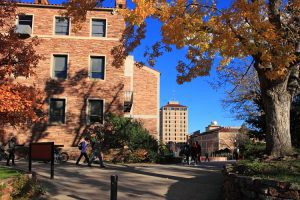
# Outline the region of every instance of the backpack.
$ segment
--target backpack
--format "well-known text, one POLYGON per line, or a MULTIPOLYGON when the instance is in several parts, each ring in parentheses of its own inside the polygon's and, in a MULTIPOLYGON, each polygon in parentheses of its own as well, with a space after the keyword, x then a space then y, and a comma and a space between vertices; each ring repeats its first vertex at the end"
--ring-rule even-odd
POLYGON ((83 146, 83 142, 80 142, 78 145, 78 149, 81 150, 82 150, 83 146))

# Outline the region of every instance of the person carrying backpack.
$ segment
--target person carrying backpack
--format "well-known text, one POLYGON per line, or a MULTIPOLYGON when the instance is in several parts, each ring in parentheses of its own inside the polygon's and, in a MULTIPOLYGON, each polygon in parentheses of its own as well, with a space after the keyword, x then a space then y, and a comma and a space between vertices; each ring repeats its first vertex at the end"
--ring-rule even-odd
POLYGON ((16 139, 15 137, 12 137, 8 143, 8 150, 7 150, 9 154, 8 156, 6 165, 9 166, 10 158, 12 161, 12 165, 15 166, 15 162, 14 161, 15 157, 15 153, 16 139))
POLYGON ((83 155, 88 163, 89 163, 89 159, 87 155, 88 138, 86 137, 82 139, 78 146, 78 147, 81 152, 79 158, 77 160, 76 165, 80 165, 79 164, 80 161, 81 159, 83 155))
POLYGON ((100 163, 100 167, 103 168, 105 168, 105 166, 103 162, 103 158, 101 152, 101 141, 98 140, 100 139, 96 139, 93 143, 92 148, 92 157, 88 164, 88 166, 90 166, 91 167, 94 160, 98 157, 100 163))

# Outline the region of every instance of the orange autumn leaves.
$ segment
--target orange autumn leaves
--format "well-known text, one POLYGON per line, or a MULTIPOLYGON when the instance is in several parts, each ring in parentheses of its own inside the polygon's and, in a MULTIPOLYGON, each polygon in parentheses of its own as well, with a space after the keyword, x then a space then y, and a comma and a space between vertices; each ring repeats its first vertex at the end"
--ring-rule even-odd
POLYGON ((0 10, 0 88, 0 125, 17 125, 23 123, 28 123, 37 121, 42 117, 41 113, 42 109, 42 97, 40 91, 36 90, 35 87, 17 83, 16 78, 21 76, 28 78, 29 76, 34 74, 34 69, 38 64, 38 62, 41 58, 34 49, 38 42, 37 38, 22 39, 14 33, 14 27, 12 22, 14 21, 16 16, 15 5, 12 1, 6 1, 0 0, 1 5, 0 10))
POLYGON ((5 124, 16 125, 23 123, 29 123, 39 121, 41 116, 37 115, 36 111, 42 110, 42 100, 41 102, 42 97, 40 93, 38 93, 34 87, 26 86, 18 84, 4 83, 6 84, 1 84, 0 89, 0 124, 3 125, 5 124))
POLYGON ((217 69, 221 70, 232 62, 230 61, 235 58, 242 59, 249 57, 255 58, 258 63, 257 70, 269 79, 283 79, 288 74, 291 64, 295 62, 299 59, 296 54, 296 40, 300 41, 299 34, 299 23, 295 25, 296 30, 292 30, 290 26, 293 22, 292 15, 299 15, 299 0, 290 1, 289 5, 285 1, 281 2, 274 16, 280 15, 278 26, 272 19, 271 1, 262 0, 254 1, 235 0, 229 7, 221 9, 220 3, 212 1, 197 1, 179 0, 170 2, 153 0, 135 0, 136 7, 132 10, 121 10, 120 12, 124 15, 127 22, 139 26, 146 18, 151 17, 159 20, 162 24, 161 30, 162 34, 162 43, 169 45, 174 45, 178 48, 182 48, 186 47, 189 49, 186 56, 189 61, 188 63, 180 62, 178 67, 180 75, 178 77, 180 83, 191 80, 199 75, 206 75, 209 73, 202 73, 209 71, 213 60, 218 56, 223 57, 217 69))

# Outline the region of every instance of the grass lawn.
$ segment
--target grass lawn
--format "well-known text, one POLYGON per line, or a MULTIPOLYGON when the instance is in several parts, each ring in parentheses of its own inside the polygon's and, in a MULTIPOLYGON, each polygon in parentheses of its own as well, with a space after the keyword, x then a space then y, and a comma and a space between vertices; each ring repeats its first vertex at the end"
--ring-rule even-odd
POLYGON ((20 171, 14 169, 2 167, 0 167, 0 180, 6 179, 11 177, 16 176, 20 174, 20 171))
POLYGON ((250 176, 263 178, 272 179, 285 182, 291 182, 300 184, 300 160, 298 159, 299 160, 271 161, 263 161, 265 162, 257 161, 251 161, 245 160, 239 161, 237 166, 236 167, 235 171, 238 171, 240 175, 241 174, 250 176))

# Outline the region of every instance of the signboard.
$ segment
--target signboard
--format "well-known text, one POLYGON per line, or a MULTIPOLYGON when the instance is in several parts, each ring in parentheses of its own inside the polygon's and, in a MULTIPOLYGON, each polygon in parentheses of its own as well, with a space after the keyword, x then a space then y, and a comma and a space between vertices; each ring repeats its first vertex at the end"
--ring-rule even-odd
POLYGON ((32 161, 32 160, 37 161, 50 161, 51 163, 51 179, 53 179, 54 175, 54 142, 46 142, 42 143, 30 143, 29 154, 29 171, 31 171, 32 161))
POLYGON ((51 157, 54 151, 53 146, 52 148, 53 143, 32 143, 31 146, 30 151, 31 155, 31 159, 33 160, 44 161, 51 161, 51 157))

